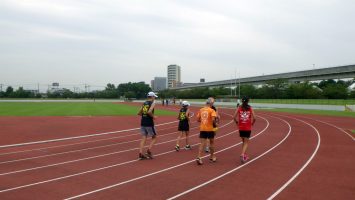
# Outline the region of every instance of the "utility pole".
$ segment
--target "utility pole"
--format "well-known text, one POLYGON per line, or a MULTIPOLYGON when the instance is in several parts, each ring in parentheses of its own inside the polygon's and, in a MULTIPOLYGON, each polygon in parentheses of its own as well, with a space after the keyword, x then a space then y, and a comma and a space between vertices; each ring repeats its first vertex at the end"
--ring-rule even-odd
POLYGON ((37 85, 37 94, 40 94, 40 89, 39 88, 40 86, 38 82, 37 85))
POLYGON ((240 100, 240 69, 239 72, 239 92, 238 97, 240 100))
POLYGON ((236 73, 237 73, 235 68, 235 75, 234 73, 235 77, 234 81, 235 79, 235 84, 234 84, 235 86, 234 91, 235 91, 235 95, 236 97, 237 89, 237 80, 236 73))

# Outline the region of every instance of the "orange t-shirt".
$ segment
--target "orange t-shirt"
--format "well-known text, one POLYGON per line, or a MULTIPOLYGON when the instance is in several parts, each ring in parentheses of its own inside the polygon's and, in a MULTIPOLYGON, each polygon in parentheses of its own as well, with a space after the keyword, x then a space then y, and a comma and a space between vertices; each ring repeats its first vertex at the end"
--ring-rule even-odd
POLYGON ((216 117, 217 115, 215 111, 212 108, 208 107, 202 107, 197 115, 198 120, 199 118, 201 119, 200 130, 201 131, 213 131, 213 124, 212 117, 216 117))

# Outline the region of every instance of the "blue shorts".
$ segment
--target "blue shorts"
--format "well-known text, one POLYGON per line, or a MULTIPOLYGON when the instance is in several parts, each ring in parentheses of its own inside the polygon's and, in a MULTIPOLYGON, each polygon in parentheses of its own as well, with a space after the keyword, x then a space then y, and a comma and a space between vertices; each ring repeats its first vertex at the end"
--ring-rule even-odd
POLYGON ((154 137, 152 138, 156 137, 156 133, 155 128, 154 126, 150 127, 148 127, 142 126, 141 129, 141 135, 146 137, 150 136, 148 137, 154 137))

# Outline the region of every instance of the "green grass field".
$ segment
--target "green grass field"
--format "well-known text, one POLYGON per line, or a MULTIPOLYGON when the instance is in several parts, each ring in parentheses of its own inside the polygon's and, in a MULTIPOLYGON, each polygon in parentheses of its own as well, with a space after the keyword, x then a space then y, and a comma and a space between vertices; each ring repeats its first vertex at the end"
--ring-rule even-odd
MULTIPOLYGON (((77 102, 13 102, 0 102, 0 116, 127 116, 136 115, 140 107, 121 104, 90 102, 89 103, 77 102)), ((176 113, 174 112, 156 109, 156 115, 176 115, 176 113)))
POLYGON ((333 116, 350 117, 351 117, 355 118, 355 112, 345 111, 332 111, 318 110, 314 110, 296 109, 261 109, 262 111, 273 112, 283 112, 301 114, 311 114, 316 115, 333 116))
POLYGON ((355 130, 352 130, 352 133, 355 134, 355 130))

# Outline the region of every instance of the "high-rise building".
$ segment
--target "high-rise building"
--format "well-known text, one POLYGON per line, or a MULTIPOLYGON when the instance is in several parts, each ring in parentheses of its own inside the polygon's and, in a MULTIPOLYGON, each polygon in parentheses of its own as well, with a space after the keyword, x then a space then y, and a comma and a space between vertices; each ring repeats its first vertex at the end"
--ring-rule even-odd
POLYGON ((158 91, 165 90, 167 87, 167 78, 165 77, 155 77, 153 81, 152 82, 152 87, 153 91, 158 91))
POLYGON ((176 65, 169 65, 167 68, 168 87, 169 88, 173 88, 178 86, 181 85, 181 71, 180 66, 176 65))

